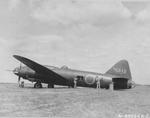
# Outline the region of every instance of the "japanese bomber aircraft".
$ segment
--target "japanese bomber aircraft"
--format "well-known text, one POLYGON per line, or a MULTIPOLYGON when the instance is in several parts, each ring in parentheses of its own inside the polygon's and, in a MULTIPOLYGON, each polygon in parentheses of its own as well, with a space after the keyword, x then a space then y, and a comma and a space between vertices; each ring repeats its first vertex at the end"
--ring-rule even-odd
POLYGON ((18 76, 18 82, 20 81, 20 77, 21 78, 28 80, 32 82, 35 82, 34 87, 35 88, 42 88, 42 83, 44 83, 48 84, 47 88, 54 88, 54 85, 59 85, 71 87, 74 87, 74 80, 76 77, 77 81, 77 86, 86 87, 91 87, 95 88, 96 86, 96 79, 97 77, 101 78, 100 81, 100 88, 104 88, 109 89, 110 84, 114 83, 113 84, 114 89, 128 89, 133 87, 134 85, 134 81, 133 83, 132 78, 128 62, 127 60, 121 60, 117 63, 105 73, 104 74, 92 72, 84 71, 77 70, 71 69, 65 66, 61 67, 62 68, 51 66, 45 66, 38 63, 34 61, 24 57, 17 55, 13 55, 14 59, 15 58, 25 65, 25 66, 16 67, 13 71, 14 74, 18 76))

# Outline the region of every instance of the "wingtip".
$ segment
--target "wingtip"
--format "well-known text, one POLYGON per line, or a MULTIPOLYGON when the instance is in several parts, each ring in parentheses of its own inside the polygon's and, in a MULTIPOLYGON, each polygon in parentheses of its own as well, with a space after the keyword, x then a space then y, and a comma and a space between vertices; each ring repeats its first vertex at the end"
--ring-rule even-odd
POLYGON ((13 55, 14 58, 18 57, 18 55, 13 55))
POLYGON ((13 55, 14 58, 17 59, 21 58, 21 56, 17 55, 13 55))

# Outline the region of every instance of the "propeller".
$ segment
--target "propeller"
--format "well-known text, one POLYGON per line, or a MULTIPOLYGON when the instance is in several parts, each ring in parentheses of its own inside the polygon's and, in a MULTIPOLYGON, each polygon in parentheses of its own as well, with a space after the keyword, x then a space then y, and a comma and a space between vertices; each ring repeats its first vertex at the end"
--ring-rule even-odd
POLYGON ((18 85, 20 82, 21 77, 19 75, 18 77, 18 85))
POLYGON ((21 72, 20 74, 22 68, 22 64, 21 62, 18 68, 17 66, 14 70, 8 69, 5 70, 11 72, 12 72, 18 76, 18 83, 20 87, 21 74, 20 76, 21 72))
POLYGON ((20 62, 19 70, 21 70, 22 64, 20 62))
MULTIPOLYGON (((20 87, 20 81, 21 77, 22 76, 18 75, 18 83, 20 87)), ((20 72, 22 66, 20 62, 19 71, 20 72)))

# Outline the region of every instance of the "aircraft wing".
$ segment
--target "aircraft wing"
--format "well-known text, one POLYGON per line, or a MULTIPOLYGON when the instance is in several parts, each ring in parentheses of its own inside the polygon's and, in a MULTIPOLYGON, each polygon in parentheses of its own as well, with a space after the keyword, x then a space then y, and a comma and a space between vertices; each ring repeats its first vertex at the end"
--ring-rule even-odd
POLYGON ((12 56, 27 66, 32 69, 37 73, 44 76, 46 78, 41 78, 46 80, 44 81, 48 81, 53 82, 56 80, 54 79, 59 79, 61 81, 66 82, 66 79, 61 76, 53 71, 47 68, 46 67, 39 64, 31 60, 21 56, 15 55, 12 56))

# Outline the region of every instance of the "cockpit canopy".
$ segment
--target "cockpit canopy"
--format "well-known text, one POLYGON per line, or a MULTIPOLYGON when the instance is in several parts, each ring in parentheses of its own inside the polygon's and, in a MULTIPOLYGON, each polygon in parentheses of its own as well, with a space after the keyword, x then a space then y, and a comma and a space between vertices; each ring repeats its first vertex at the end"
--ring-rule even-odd
POLYGON ((60 68, 62 69, 70 69, 65 65, 60 68))

